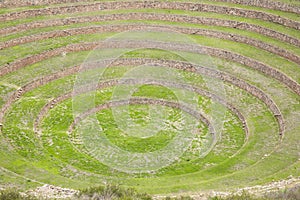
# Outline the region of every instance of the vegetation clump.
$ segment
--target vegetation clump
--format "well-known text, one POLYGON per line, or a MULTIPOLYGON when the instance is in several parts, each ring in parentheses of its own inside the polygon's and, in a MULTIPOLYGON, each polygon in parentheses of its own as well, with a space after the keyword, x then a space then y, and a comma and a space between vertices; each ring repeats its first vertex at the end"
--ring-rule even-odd
POLYGON ((87 199, 100 200, 151 200, 152 198, 151 196, 145 193, 139 193, 135 190, 131 188, 127 189, 122 188, 118 186, 110 185, 106 185, 108 186, 102 186, 92 187, 85 189, 81 190, 77 196, 78 199, 84 199, 89 200, 87 199))
POLYGON ((224 197, 217 196, 209 198, 211 199, 209 200, 295 200, 300 199, 300 185, 293 186, 295 187, 284 189, 283 191, 279 191, 269 192, 264 194, 260 196, 257 196, 249 193, 245 191, 242 192, 242 194, 234 194, 224 197))
POLYGON ((3 190, 1 191, 0 189, 0 200, 39 200, 35 197, 30 195, 22 195, 18 190, 10 189, 6 189, 8 190, 3 190))
MULTIPOLYGON (((152 196, 146 193, 138 193, 135 189, 131 188, 124 188, 114 185, 107 185, 105 186, 101 186, 91 187, 84 189, 80 190, 73 198, 67 198, 66 200, 121 200, 153 200, 152 196)), ((206 197, 210 200, 293 200, 300 199, 300 185, 296 185, 296 186, 279 191, 270 192, 257 196, 246 191, 244 191, 240 194, 232 194, 228 196, 222 196, 206 197)), ((6 190, 0 191, 0 200, 42 200, 34 196, 22 193, 20 191, 12 189, 8 189, 6 190)), ((196 197, 186 196, 181 196, 179 197, 164 197, 159 200, 195 200, 200 199, 196 197)), ((43 200, 52 199, 50 198, 43 198, 43 200)), ((59 198, 63 200, 66 198, 59 198)))

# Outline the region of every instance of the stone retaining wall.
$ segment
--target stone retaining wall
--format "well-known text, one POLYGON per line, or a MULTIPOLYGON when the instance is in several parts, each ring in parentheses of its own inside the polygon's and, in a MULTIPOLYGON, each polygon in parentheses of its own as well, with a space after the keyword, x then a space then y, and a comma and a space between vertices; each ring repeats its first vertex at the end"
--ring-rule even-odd
MULTIPOLYGON (((215 0, 213 1, 220 2, 225 2, 238 4, 254 6, 267 8, 270 9, 279 10, 283 11, 288 12, 300 13, 300 8, 296 6, 291 5, 273 1, 265 0, 215 0)), ((92 2, 92 0, 3 0, 0 4, 0 8, 3 7, 8 7, 25 6, 44 5, 48 5, 66 3, 87 2, 92 2)))
MULTIPOLYGON (((158 66, 162 66, 184 70, 204 75, 211 77, 220 79, 226 82, 228 82, 244 90, 259 99, 267 105, 273 114, 276 118, 279 124, 279 134, 283 135, 285 127, 284 120, 280 111, 274 101, 268 97, 265 93, 256 87, 251 85, 240 79, 232 76, 226 73, 222 72, 212 69, 194 65, 189 63, 179 61, 161 60, 148 59, 136 58, 120 59, 114 61, 111 65, 114 66, 123 65, 121 66, 132 65, 142 65, 148 63, 157 64, 158 66)), ((24 86, 15 92, 2 108, 0 116, 0 122, 2 122, 4 115, 14 101, 18 100, 24 93, 33 89, 39 86, 47 83, 53 80, 69 75, 77 73, 80 67, 74 67, 68 69, 46 77, 34 81, 24 86)), ((71 99, 72 93, 68 93, 49 102, 41 111, 35 123, 35 127, 37 127, 39 122, 48 111, 50 109, 56 104, 70 97, 71 99)), ((203 92, 202 94, 212 98, 216 100, 225 105, 238 116, 243 123, 243 124, 247 134, 248 130, 246 127, 246 123, 244 118, 234 106, 229 104, 222 100, 217 96, 208 92, 208 93, 203 92)), ((97 87, 99 88, 111 86, 118 83, 117 81, 109 81, 111 82, 103 83, 97 87)), ((91 90, 96 89, 93 87, 89 88, 85 86, 82 90, 82 92, 91 90)), ((112 62, 108 60, 106 64, 110 63, 112 62)), ((97 65, 93 66, 96 67, 97 65)), ((80 94, 80 88, 79 91, 80 94)))
MULTIPOLYGON (((44 77, 40 78, 29 83, 23 86, 14 93, 3 107, 1 111, 4 113, 6 112, 13 102, 17 101, 23 94, 38 87, 57 79, 74 74, 78 73, 80 69, 80 66, 75 66, 44 77)), ((72 97, 72 95, 77 95, 85 92, 92 91, 96 89, 102 89, 108 87, 114 86, 118 84, 141 84, 145 82, 140 80, 128 79, 128 80, 120 82, 117 80, 112 80, 101 82, 96 88, 92 86, 84 86, 81 91, 79 87, 79 89, 75 94, 69 93, 63 95, 47 103, 41 111, 35 123, 35 127, 37 127, 40 121, 47 112, 55 105, 62 101, 72 97)), ((239 118, 242 123, 247 137, 248 135, 248 129, 246 125, 246 121, 244 117, 237 108, 232 105, 216 95, 209 92, 196 87, 182 84, 178 83, 173 83, 160 81, 151 80, 145 83, 150 84, 168 86, 188 90, 207 97, 212 99, 218 102, 226 107, 234 113, 239 118)), ((103 64, 108 65, 115 66, 120 65, 136 65, 155 62, 158 64, 157 60, 147 59, 119 59, 112 63, 108 60, 103 64)), ((96 65, 91 65, 89 69, 98 67, 97 63, 96 65)), ((172 64, 177 65, 177 62, 173 61, 172 64)), ((36 132, 37 130, 39 129, 35 128, 36 132)), ((171 63, 168 67, 170 67, 171 63)))
MULTIPOLYGON (((191 91, 215 100, 223 105, 233 112, 241 121, 247 137, 249 136, 249 133, 245 118, 236 108, 219 97, 206 91, 204 91, 199 88, 194 87, 186 85, 176 83, 172 83, 161 81, 149 80, 151 81, 144 81, 132 79, 128 79, 124 81, 114 80, 105 81, 100 83, 96 87, 89 85, 82 87, 82 89, 76 90, 75 94, 73 92, 64 94, 52 100, 45 105, 40 112, 34 124, 34 130, 38 135, 40 131, 38 127, 40 122, 47 113, 51 109, 56 105, 61 102, 72 97, 72 95, 78 95, 87 92, 114 86, 118 84, 147 84, 167 86, 171 86, 176 88, 187 89, 191 91)), ((210 122, 201 114, 197 111, 187 107, 183 107, 175 102, 171 102, 167 105, 174 105, 170 107, 174 107, 182 109, 188 113, 200 119, 207 125, 210 125, 210 122)), ((37 87, 44 84, 48 83, 50 79, 48 77, 44 77, 38 81, 34 81, 30 83, 30 87, 24 88, 24 93, 34 88, 32 87, 37 87)), ((74 67, 70 69, 72 70, 67 70, 68 75, 74 74, 74 73, 78 72, 78 67, 74 67)), ((62 78, 67 74, 64 72, 60 72, 55 75, 58 78, 62 78)), ((144 63, 150 61, 152 60, 142 59, 140 61, 144 63)), ((80 121, 85 116, 80 116, 76 121, 80 121)), ((137 103, 131 99, 129 103, 133 104, 137 103)), ((116 62, 118 63, 122 62, 122 58, 116 62)), ((148 100, 143 103, 152 103, 148 100)), ((107 64, 111 63, 107 60, 107 64)), ((97 68, 97 65, 93 66, 97 68)), ((136 64, 135 62, 131 64, 136 64)), ((109 106, 109 104, 106 105, 109 106)))
POLYGON ((40 28, 52 26, 61 26, 79 23, 98 22, 117 20, 158 20, 174 22, 178 22, 198 24, 202 24, 214 26, 220 26, 233 28, 250 31, 256 32, 291 44, 300 47, 300 40, 285 34, 266 28, 257 25, 240 22, 229 20, 216 19, 212 18, 199 17, 195 17, 180 15, 159 14, 149 13, 131 13, 129 14, 123 14, 101 15, 97 16, 85 17, 72 18, 41 21, 31 22, 33 23, 22 24, 11 27, 0 29, 0 34, 9 34, 29 30, 35 28, 40 28))
POLYGON ((206 54, 217 57, 236 62, 242 64, 259 71, 266 75, 274 78, 285 84, 287 86, 293 91, 300 96, 300 85, 289 77, 273 68, 268 66, 253 59, 228 51, 210 47, 203 46, 202 45, 200 49, 199 46, 192 46, 192 45, 157 42, 151 41, 152 42, 142 41, 119 41, 117 42, 111 41, 109 42, 103 42, 85 43, 73 44, 53 50, 49 50, 40 54, 35 55, 24 58, 13 63, 10 63, 5 66, 1 68, 0 76, 10 73, 28 65, 62 54, 62 53, 83 51, 96 49, 96 47, 100 49, 103 48, 147 48, 162 49, 174 51, 183 51, 197 53, 202 54, 206 54))
POLYGON ((254 46, 259 48, 270 52, 283 57, 292 61, 300 65, 300 57, 284 49, 268 44, 264 43, 264 42, 246 37, 228 33, 202 29, 189 28, 185 28, 170 26, 165 26, 157 25, 159 26, 143 25, 107 25, 105 26, 87 27, 64 30, 49 32, 17 38, 0 44, 0 50, 6 48, 14 46, 21 44, 52 38, 83 34, 89 34, 111 32, 121 32, 131 30, 147 30, 152 29, 156 31, 162 31, 169 30, 173 32, 179 32, 185 34, 192 34, 201 35, 239 42, 254 46))
MULTIPOLYGON (((284 120, 281 113, 279 109, 273 100, 266 94, 258 88, 238 78, 232 76, 226 73, 209 68, 194 65, 189 63, 176 61, 160 60, 152 60, 151 62, 152 64, 156 64, 160 66, 164 66, 177 69, 184 70, 200 74, 215 78, 220 79, 226 82, 228 82, 246 91, 252 95, 256 97, 266 104, 272 112, 273 114, 276 118, 279 124, 280 130, 280 135, 282 135, 284 131, 284 120)), ((135 59, 136 62, 133 64, 141 65, 144 63, 142 59, 135 59)), ((121 60, 121 65, 127 64, 126 60, 126 59, 121 60)), ((132 60, 135 60, 133 59, 128 59, 129 63, 128 64, 132 64, 132 60)))
POLYGON ((131 104, 132 105, 140 104, 141 105, 159 105, 179 109, 189 114, 195 118, 201 121, 210 128, 209 129, 209 130, 211 134, 215 135, 215 131, 214 128, 209 120, 199 112, 196 110, 194 110, 188 106, 184 104, 176 102, 168 101, 160 99, 140 98, 131 98, 130 100, 126 100, 110 101, 106 103, 102 104, 83 113, 76 117, 73 122, 70 126, 68 130, 69 133, 72 133, 77 124, 85 118, 89 116, 94 113, 98 112, 102 110, 114 107, 131 104))
POLYGON ((212 0, 214 1, 218 1, 232 3, 245 5, 261 7, 270 9, 279 10, 287 12, 291 12, 295 13, 300 14, 300 7, 279 2, 280 1, 260 0, 212 0))
POLYGON ((262 12, 260 11, 248 10, 237 8, 205 4, 195 3, 174 2, 152 1, 141 1, 119 2, 104 2, 89 4, 81 5, 65 6, 53 8, 49 8, 23 11, 4 14, 0 16, 0 21, 4 21, 13 20, 30 17, 34 17, 42 15, 55 15, 68 13, 87 12, 91 12, 96 11, 103 10, 130 9, 139 9, 143 8, 160 9, 170 9, 191 11, 206 12, 212 12, 217 13, 237 16, 249 18, 253 18, 280 24, 295 29, 300 30, 300 22, 295 21, 280 16, 262 12))
POLYGON ((47 5, 57 4, 68 3, 85 2, 90 2, 93 0, 2 0, 0 3, 0 8, 17 7, 26 6, 30 6, 47 5))

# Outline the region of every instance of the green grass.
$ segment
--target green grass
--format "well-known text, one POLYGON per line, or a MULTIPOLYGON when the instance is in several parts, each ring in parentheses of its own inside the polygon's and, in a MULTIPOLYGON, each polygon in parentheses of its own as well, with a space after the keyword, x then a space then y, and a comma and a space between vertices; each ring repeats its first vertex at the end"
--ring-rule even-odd
MULTIPOLYGON (((79 152, 75 153, 76 152, 72 153, 72 145, 65 145, 70 142, 68 142, 68 136, 63 132, 60 131, 68 127, 66 123, 70 123, 70 120, 62 120, 62 118, 72 118, 72 116, 68 114, 64 114, 63 116, 59 116, 58 113, 63 113, 71 109, 67 109, 66 105, 71 105, 69 102, 68 104, 60 106, 50 112, 50 116, 46 118, 50 120, 49 122, 45 121, 43 126, 45 136, 43 136, 43 148, 47 150, 51 155, 53 154, 57 157, 62 161, 66 163, 74 163, 75 161, 77 167, 88 170, 92 172, 97 168, 97 172, 102 171, 107 173, 105 167, 98 164, 91 164, 91 161, 96 162, 91 158, 89 158, 83 155, 81 157, 79 152), (84 164, 86 159, 90 160, 88 165, 84 164), (53 136, 53 131, 57 132, 57 136, 53 136), (59 150, 59 156, 54 154, 59 150), (49 139, 53 140, 49 144, 49 139), (58 146, 62 146, 58 149, 56 147, 58 146), (75 158, 74 155, 78 155, 75 158), (92 171, 94 165, 95 168, 92 171), (52 115, 54 117, 49 117, 52 115)), ((182 159, 183 163, 179 163, 178 167, 175 167, 172 171, 172 167, 168 170, 164 169, 162 174, 160 176, 164 174, 167 175, 171 175, 170 172, 176 172, 176 175, 180 174, 189 173, 194 171, 201 167, 197 161, 187 157, 184 162, 182 159), (196 166, 191 165, 193 162, 196 166)), ((40 99, 47 97, 47 91, 55 91, 59 93, 59 90, 53 90, 58 87, 55 85, 58 84, 62 85, 63 81, 56 81, 56 84, 51 84, 38 88, 35 93, 30 92, 23 98, 30 100, 29 96, 38 95, 40 99), (43 97, 45 93, 46 97, 43 97)), ((203 164, 211 162, 215 162, 218 163, 223 161, 227 157, 229 152, 233 152, 237 149, 226 149, 227 154, 222 155, 215 155, 209 156, 205 158, 203 164)), ((238 131, 234 137, 234 135, 230 136, 234 138, 237 137, 240 141, 236 144, 242 144, 244 139, 240 138, 243 134, 238 132, 243 131, 238 127, 232 128, 228 127, 228 133, 234 134, 234 130, 238 131)), ((223 147, 219 148, 226 148, 232 145, 234 140, 227 140, 224 134, 224 142, 227 141, 227 146, 225 142, 223 147)), ((149 95, 153 94, 153 88, 147 88, 147 86, 145 91, 149 90, 149 95)), ((16 120, 23 119, 19 116, 17 119, 14 114, 11 119, 15 118, 16 120)), ((65 80, 65 84, 71 84, 73 83, 65 80)), ((101 98, 105 97, 103 92, 101 92, 101 98)), ((16 122, 7 119, 7 121, 11 121, 13 123, 20 123, 16 122)), ((63 88, 60 92, 66 92, 63 88)), ((17 109, 21 113, 23 109, 17 109)), ((234 122, 232 122, 228 124, 232 126, 234 122)), ((137 93, 140 94, 146 94, 145 92, 143 93, 137 93)), ((17 131, 10 131, 13 132, 19 132, 17 131)), ((55 171, 52 173, 58 173, 55 171)), ((98 100, 100 104, 101 101, 98 100)))
MULTIPOLYGON (((61 118, 62 116, 57 115, 57 112, 55 112, 53 116, 49 122, 46 121, 45 129, 45 131, 50 130, 54 130, 56 131, 65 129, 69 126, 65 124, 71 121, 66 119, 65 120, 61 120, 61 118)), ((110 126, 114 127, 114 125, 110 123, 110 120, 108 120, 104 117, 108 117, 110 115, 105 115, 101 114, 103 115, 98 115, 102 117, 98 119, 102 119, 101 122, 102 120, 104 124, 102 124, 104 127, 109 126, 110 126), (107 125, 104 123, 107 122, 107 125)), ((139 94, 146 94, 145 91, 149 91, 146 93, 151 96, 153 89, 155 89, 155 86, 154 88, 150 87, 151 88, 145 87, 150 91, 146 90, 142 93, 136 93, 139 94)), ((107 95, 104 95, 103 90, 102 92, 98 94, 101 94, 101 98, 97 98, 97 103, 101 103, 104 102, 99 100, 103 98, 107 95)), ((66 106, 62 106, 57 109, 62 109, 65 111, 59 111, 62 112, 66 111, 66 106)), ((159 142, 159 139, 157 138, 153 138, 153 142, 159 142)), ((111 134, 117 133, 114 131, 109 131, 109 129, 107 130, 111 134)), ((108 135, 109 138, 115 138, 114 135, 108 135)), ((123 143, 131 140, 125 140, 124 140, 120 138, 123 143)), ((64 117, 68 117, 69 118, 73 116, 69 115, 64 115, 64 117)), ((137 115, 135 110, 132 111, 134 111, 133 116, 137 115)), ((140 120, 140 116, 136 119, 140 120)), ((161 137, 164 137, 166 135, 161 135, 161 137)), ((135 141, 136 139, 134 138, 133 137, 133 141, 135 141)), ((162 94, 161 92, 160 95, 164 94, 163 92, 162 94)), ((118 140, 116 141, 119 141, 118 136, 117 138, 118 140)), ((163 88, 160 89, 163 91, 163 88)), ((130 146, 128 147, 133 148, 135 147, 130 147, 130 146)), ((168 94, 168 92, 165 93, 166 94, 168 94)), ((109 128, 108 127, 107 128, 103 128, 105 129, 109 128)), ((139 140, 137 140, 137 141, 141 141, 139 140)), ((47 89, 50 90, 52 89, 47 89)), ((106 97, 107 98, 110 96, 106 97)), ((164 96, 159 96, 162 97, 164 96)), ((162 139, 161 140, 163 143, 162 139)))
MULTIPOLYGON (((201 191, 220 190, 232 191, 241 188, 283 179, 291 175, 295 177, 299 176, 299 150, 298 145, 300 98, 283 84, 246 66, 218 58, 190 53, 152 49, 109 49, 98 51, 85 51, 56 56, 25 67, 0 78, 0 106, 4 105, 13 91, 34 80, 86 62, 97 53, 103 57, 114 54, 124 53, 121 58, 144 58, 186 61, 198 58, 199 64, 222 71, 244 80, 262 90, 276 103, 284 118, 286 130, 281 142, 278 133, 279 125, 268 107, 255 97, 235 86, 199 74, 170 68, 168 72, 157 66, 150 69, 145 66, 121 66, 109 67, 103 71, 101 68, 81 72, 81 77, 87 78, 87 83, 103 72, 101 81, 129 77, 138 72, 139 78, 152 77, 153 73, 167 82, 171 77, 180 84, 192 85, 211 92, 219 92, 223 90, 225 94, 222 99, 234 106, 243 114, 249 129, 249 138, 246 137, 241 122, 237 116, 221 104, 207 97, 197 94, 193 91, 159 85, 138 85, 131 95, 135 97, 143 97, 184 103, 202 113, 216 128, 216 134, 212 135, 207 125, 183 111, 166 106, 133 104, 106 108, 80 120, 72 133, 67 132, 79 110, 83 112, 110 101, 117 94, 126 94, 121 89, 133 89, 130 85, 111 86, 95 91, 87 91, 77 96, 58 103, 46 114, 39 125, 41 131, 38 135, 33 130, 34 123, 41 109, 51 100, 72 91, 78 77, 75 73, 55 80, 26 92, 23 96, 11 105, 5 114, 0 137, 0 189, 10 183, 23 190, 35 187, 46 183, 69 188, 80 189, 108 183, 134 188, 138 191, 153 194, 188 194, 201 191), (189 137, 194 134, 189 147, 174 162, 153 171, 161 163, 152 160, 148 171, 126 173, 127 168, 122 166, 125 172, 115 165, 130 161, 130 155, 144 153, 164 152, 165 148, 182 135, 189 137), (121 150, 128 152, 127 156, 114 160, 114 155, 104 154, 100 146, 107 142, 121 150), (135 126, 128 130, 123 129, 130 117, 135 126), (224 117, 222 127, 217 120, 223 113, 224 117), (94 128, 92 119, 100 122, 100 126, 94 128), (157 118, 159 111, 164 112, 163 118, 157 118), (155 134, 143 136, 148 131, 155 134), (153 119, 156 126, 150 126, 153 119), (162 75, 171 71, 166 77, 162 75)), ((97 25, 132 24, 175 25, 181 27, 195 27, 247 36, 288 50, 300 56, 299 48, 253 32, 238 30, 231 28, 195 24, 173 23, 164 21, 128 20, 118 21, 87 23, 64 26, 35 29, 2 37, 1 42, 19 37, 56 30, 97 25)), ((189 37, 199 44, 231 51, 255 59, 281 71, 300 83, 298 65, 281 57, 249 45, 208 37, 194 35, 189 37)), ((75 43, 101 41, 113 36, 115 33, 79 35, 37 41, 8 48, 0 51, 0 65, 39 53, 75 43)), ((92 16, 103 14, 139 12, 179 14, 227 19, 256 24, 299 38, 299 32, 276 24, 254 19, 248 19, 211 13, 188 12, 177 10, 153 10, 149 9, 131 10, 120 10, 86 13, 77 13, 52 16, 42 16, 1 23, 1 28, 34 21, 80 16, 92 16)), ((133 32, 125 38, 146 39, 160 38, 165 41, 172 41, 180 39, 174 34, 162 34, 150 33, 142 35, 133 32)), ((230 6, 264 11, 297 20, 298 15, 248 6, 224 3, 225 6, 230 6)), ((82 190, 82 194, 89 196, 95 193, 105 194, 105 187, 82 190)), ((138 193, 111 187, 119 191, 123 191, 132 198, 142 198, 138 193)), ((29 8, 0 9, 2 13, 29 8)), ((224 4, 219 2, 201 1, 212 4, 224 4)), ((176 151, 182 147, 178 145, 172 150, 176 151)), ((126 197, 116 195, 122 199, 126 197)))

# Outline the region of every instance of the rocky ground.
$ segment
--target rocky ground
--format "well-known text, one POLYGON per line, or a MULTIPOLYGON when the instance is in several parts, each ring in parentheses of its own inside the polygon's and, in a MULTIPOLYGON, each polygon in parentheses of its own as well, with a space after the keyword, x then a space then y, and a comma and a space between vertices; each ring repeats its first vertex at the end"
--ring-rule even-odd
POLYGON ((44 185, 35 189, 27 191, 25 194, 25 195, 27 194, 35 196, 42 199, 71 199, 78 191, 76 190, 64 188, 58 187, 51 185, 45 184, 47 185, 44 185))
MULTIPOLYGON (((235 191, 211 191, 206 193, 202 193, 186 194, 186 195, 190 196, 196 200, 206 200, 210 197, 218 196, 225 197, 234 194, 238 195, 245 191, 251 194, 256 195, 263 195, 269 193, 279 191, 288 188, 294 187, 300 184, 300 177, 294 177, 290 176, 288 179, 274 182, 266 185, 259 185, 251 187, 241 188, 235 191)), ((42 199, 74 199, 76 194, 80 191, 71 189, 59 187, 47 184, 42 186, 22 193, 24 195, 32 195, 42 199)), ((165 196, 156 195, 156 196, 152 197, 157 200, 164 198, 165 196)), ((0 187, 0 190, 6 188, 8 187, 0 187)))
MULTIPOLYGON (((241 188, 235 191, 213 191, 206 193, 188 194, 188 196, 190 196, 196 200, 206 200, 210 197, 219 196, 224 197, 232 195, 239 195, 243 193, 245 191, 249 193, 257 196, 261 196, 269 193, 278 191, 283 190, 286 188, 290 188, 300 184, 300 177, 294 178, 296 177, 290 176, 289 175, 288 179, 274 182, 271 183, 266 185, 258 185, 251 187, 249 187, 241 188)), ((164 197, 162 196, 155 196, 154 200, 155 199, 160 199, 164 197)))

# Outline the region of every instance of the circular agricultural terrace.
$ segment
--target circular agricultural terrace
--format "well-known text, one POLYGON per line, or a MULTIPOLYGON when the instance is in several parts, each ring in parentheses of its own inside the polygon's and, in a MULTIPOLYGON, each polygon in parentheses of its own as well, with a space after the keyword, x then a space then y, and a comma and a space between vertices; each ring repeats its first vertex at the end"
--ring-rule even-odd
POLYGON ((109 183, 135 188, 140 191, 152 194, 191 193, 214 190, 225 191, 257 185, 262 185, 300 175, 299 171, 300 101, 300 1, 275 0, 253 1, 240 0, 166 1, 139 1, 55 0, 33 1, 4 0, 0 2, 0 109, 0 157, 0 186, 13 185, 23 189, 33 188, 46 184, 76 189, 109 183))

